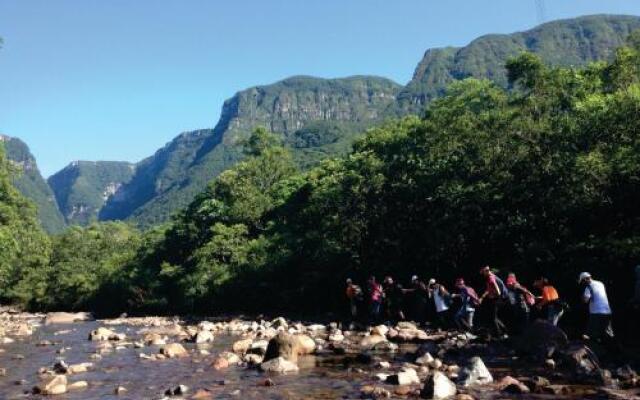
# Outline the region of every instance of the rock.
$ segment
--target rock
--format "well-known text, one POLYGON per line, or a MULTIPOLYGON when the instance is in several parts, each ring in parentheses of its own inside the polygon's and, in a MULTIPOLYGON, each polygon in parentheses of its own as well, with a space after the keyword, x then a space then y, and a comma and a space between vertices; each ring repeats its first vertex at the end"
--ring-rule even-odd
POLYGON ((221 370, 226 369, 229 367, 229 363, 226 358, 221 357, 217 357, 212 364, 212 367, 216 370, 221 370))
POLYGON ((243 339, 235 342, 232 346, 233 353, 234 352, 240 354, 245 354, 250 349, 253 342, 253 339, 249 338, 247 339, 243 339))
POLYGON ((121 395, 126 393, 127 391, 127 389, 126 388, 122 386, 119 386, 115 388, 114 393, 116 395, 121 395))
POLYGON ((433 356, 429 353, 428 352, 421 356, 416 359, 415 363, 419 365, 427 365, 427 366, 433 362, 434 362, 434 360, 433 356))
POLYGON ((110 340, 113 341, 124 340, 126 335, 116 333, 104 327, 100 327, 95 330, 90 332, 89 336, 89 340, 94 341, 106 341, 110 340))
POLYGON ((371 335, 376 335, 384 337, 386 337, 387 334, 389 330, 387 326, 385 325, 380 325, 373 327, 371 330, 371 335))
POLYGON ((11 333, 15 336, 29 336, 33 334, 33 331, 30 325, 25 323, 21 323, 13 329, 11 333))
POLYGON ((214 341, 214 336, 212 332, 207 330, 203 330, 205 331, 199 331, 195 336, 193 340, 197 344, 209 343, 214 341))
POLYGON ((159 353, 169 358, 173 358, 182 357, 188 356, 188 352, 181 344, 177 343, 171 343, 161 347, 159 353))
POLYGON ((148 334, 144 334, 143 339, 144 344, 149 345, 165 345, 167 342, 165 337, 157 333, 146 333, 148 334))
POLYGON ((306 335, 295 335, 298 342, 298 355, 305 355, 312 354, 316 349, 316 344, 314 340, 310 337, 306 335))
POLYGON ((194 400, 207 399, 211 398, 213 394, 210 390, 204 389, 198 389, 190 398, 194 400))
POLYGON ((68 385, 67 388, 68 391, 77 391, 86 389, 89 386, 87 381, 78 381, 68 385))
POLYGON ((568 344, 568 339, 566 333, 556 326, 544 320, 538 320, 529 325, 525 333, 515 340, 515 344, 518 350, 522 352, 536 357, 541 360, 552 357, 556 351, 565 348, 568 344))
POLYGON ((455 400, 474 400, 476 399, 472 396, 467 394, 458 394, 455 398, 455 400))
POLYGON ((394 343, 385 340, 375 344, 371 349, 372 351, 379 352, 389 353, 396 352, 398 349, 398 345, 394 343))
POLYGON ((294 363, 297 362, 298 355, 300 352, 300 341, 293 335, 282 332, 268 342, 268 346, 265 355, 264 359, 266 362, 281 357, 286 360, 294 363))
POLYGON ((361 388, 361 398, 377 399, 390 398, 392 394, 388 390, 382 387, 366 385, 361 388))
POLYGON ((594 376, 599 373, 600 368, 600 364, 597 356, 590 348, 585 345, 574 345, 563 352, 563 356, 570 369, 577 375, 584 377, 594 376))
POLYGON ((189 392, 189 388, 185 385, 180 385, 172 389, 169 389, 165 391, 165 395, 170 396, 182 396, 189 392))
POLYGON ((403 370, 396 374, 387 377, 386 382, 390 384, 403 386, 405 385, 420 384, 420 380, 415 369, 408 368, 403 370))
POLYGON ((418 328, 414 323, 406 321, 401 321, 400 323, 399 321, 396 327, 396 330, 418 330, 418 328))
POLYGON ((88 321, 93 320, 93 316, 91 314, 82 312, 78 313, 54 312, 48 314, 45 318, 44 323, 45 325, 58 324, 69 324, 82 321, 88 321))
POLYGON ((36 386, 33 390, 35 394, 48 395, 56 395, 63 394, 67 392, 67 380, 66 376, 62 375, 56 375, 50 376, 44 378, 42 382, 36 386))
POLYGON ((421 392, 421 397, 425 399, 441 400, 448 399, 456 395, 457 391, 456 385, 440 371, 435 371, 427 380, 421 392))
POLYGON ((512 394, 525 394, 530 392, 530 389, 525 384, 514 378, 510 376, 506 376, 498 382, 498 387, 501 391, 512 394))
POLYGON ((265 372, 271 372, 284 374, 289 373, 297 373, 299 370, 298 366, 294 363, 282 357, 278 357, 265 362, 260 365, 260 369, 265 372))
POLYGON ((365 349, 371 349, 376 345, 383 342, 386 342, 387 340, 384 336, 371 334, 373 335, 371 335, 365 336, 360 342, 360 347, 364 348, 365 349))
POLYGON ((460 370, 458 383, 463 386, 466 387, 474 385, 482 385, 494 382, 493 381, 493 377, 480 357, 474 357, 469 360, 469 362, 460 370))
POLYGON ((520 379, 530 390, 531 392, 538 393, 542 393, 544 388, 545 387, 551 384, 549 380, 540 376, 536 376, 531 378, 524 378, 520 379))
POLYGON ((6 376, 6 368, 0 368, 0 376, 6 376))
POLYGON ((84 373, 88 371, 89 369, 93 367, 93 363, 78 363, 80 364, 75 364, 68 366, 67 371, 68 374, 75 374, 84 373))
POLYGON ((257 354, 245 354, 243 360, 246 364, 251 365, 257 365, 263 362, 263 357, 257 354))
POLYGON ((391 366, 391 364, 387 361, 380 361, 376 366, 381 369, 389 369, 391 366))
POLYGON ((218 357, 226 359, 230 366, 231 365, 235 365, 241 362, 241 360, 239 356, 234 353, 230 352, 221 352, 218 357))

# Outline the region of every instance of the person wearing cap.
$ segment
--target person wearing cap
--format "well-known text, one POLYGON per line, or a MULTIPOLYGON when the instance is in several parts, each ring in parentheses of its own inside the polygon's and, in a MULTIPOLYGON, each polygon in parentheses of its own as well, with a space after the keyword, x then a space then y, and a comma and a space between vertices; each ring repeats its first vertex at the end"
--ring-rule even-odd
POLYGON ((582 295, 584 303, 589 304, 589 318, 587 328, 587 334, 590 339, 600 343, 605 339, 614 339, 614 333, 612 327, 612 312, 609 303, 605 285, 601 282, 593 279, 590 273, 584 272, 579 275, 579 284, 584 285, 584 291, 582 295))
POLYGON ((507 291, 507 295, 510 311, 510 315, 511 331, 517 334, 523 333, 529 323, 530 307, 530 303, 535 301, 535 296, 527 289, 519 283, 515 274, 513 273, 509 273, 505 282, 507 291))
POLYGON ((473 288, 466 286, 463 278, 457 278, 455 284, 456 292, 452 293, 451 297, 460 299, 460 306, 454 317, 454 321, 459 329, 469 331, 469 332, 473 330, 473 320, 476 308, 479 302, 477 294, 473 288))
POLYGON ((541 295, 536 298, 536 308, 546 317, 547 321, 556 326, 557 326, 564 313, 564 309, 560 300, 559 294, 555 288, 546 277, 541 277, 534 281, 533 286, 540 291, 541 295))
POLYGON ((429 297, 433 300, 436 316, 435 321, 439 329, 446 329, 449 325, 449 305, 450 295, 444 286, 436 282, 436 279, 430 279, 428 287, 429 293, 429 297))
POLYGON ((479 303, 484 305, 488 311, 491 327, 493 328, 493 332, 499 337, 505 337, 506 333, 506 327, 499 317, 501 301, 503 295, 499 279, 491 270, 489 266, 485 266, 480 270, 480 274, 485 278, 486 287, 484 293, 479 299, 479 303))

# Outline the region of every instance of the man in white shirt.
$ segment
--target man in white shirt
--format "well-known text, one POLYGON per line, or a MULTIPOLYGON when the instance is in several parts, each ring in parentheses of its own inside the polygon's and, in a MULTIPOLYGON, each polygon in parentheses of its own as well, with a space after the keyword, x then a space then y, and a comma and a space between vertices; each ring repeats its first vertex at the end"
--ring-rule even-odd
POLYGON ((583 294, 583 301, 589 305, 589 317, 587 333, 590 339, 596 341, 600 341, 606 338, 611 339, 615 336, 611 324, 612 314, 607 295, 605 285, 601 282, 593 279, 590 273, 584 272, 579 275, 579 283, 585 286, 583 294))

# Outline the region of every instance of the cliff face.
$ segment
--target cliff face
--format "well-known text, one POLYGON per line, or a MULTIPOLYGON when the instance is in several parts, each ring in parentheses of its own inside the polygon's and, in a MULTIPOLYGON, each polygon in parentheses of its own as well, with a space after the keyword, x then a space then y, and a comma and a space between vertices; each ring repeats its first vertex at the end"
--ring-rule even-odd
POLYGON ((115 219, 132 218, 144 226, 163 221, 174 211, 188 204, 196 194, 202 190, 209 181, 241 158, 241 147, 239 142, 258 126, 263 126, 280 135, 285 143, 293 148, 297 159, 303 165, 310 163, 329 145, 332 153, 349 148, 347 139, 383 118, 389 106, 393 104, 401 87, 390 80, 374 77, 354 77, 342 79, 325 79, 306 77, 294 77, 271 85, 255 87, 240 92, 224 103, 220 120, 214 129, 185 133, 150 158, 142 162, 130 183, 124 186, 108 203, 99 216, 103 219, 115 219), (312 126, 318 137, 326 133, 335 136, 329 143, 318 141, 304 142, 304 129, 312 126))
POLYGON ((0 141, 4 145, 8 159, 18 168, 19 172, 14 179, 14 183, 17 189, 26 197, 35 203, 37 207, 39 219, 44 229, 50 233, 57 233, 64 229, 65 225, 65 221, 59 210, 53 193, 42 176, 38 168, 35 158, 31 153, 27 145, 19 139, 7 136, 0 135, 0 141))
POLYGON ((110 197, 117 193, 120 187, 131 179, 135 169, 135 165, 125 162, 102 162, 76 161, 50 177, 48 182, 54 193, 60 209, 68 224, 85 225, 93 221, 97 220, 99 211, 110 197))
POLYGON ((505 35, 489 35, 478 38, 465 47, 434 49, 428 50, 416 68, 413 78, 398 97, 400 112, 420 112, 430 100, 441 95, 451 82, 469 77, 490 79, 503 86, 507 86, 505 63, 508 59, 525 51, 537 54, 550 65, 565 66, 581 66, 593 61, 609 59, 617 48, 624 44, 626 39, 631 32, 640 28, 640 17, 624 16, 596 15, 547 23, 528 31, 505 35))

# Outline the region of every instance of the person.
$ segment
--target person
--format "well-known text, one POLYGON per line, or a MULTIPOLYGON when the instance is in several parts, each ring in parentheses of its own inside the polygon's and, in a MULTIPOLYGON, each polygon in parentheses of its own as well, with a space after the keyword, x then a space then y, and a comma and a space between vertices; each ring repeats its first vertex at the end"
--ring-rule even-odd
POLYGON ((502 338, 506 338, 506 327, 499 317, 499 313, 501 305, 501 301, 503 294, 504 284, 491 270, 489 266, 485 266, 480 270, 480 274, 484 277, 486 286, 484 293, 479 300, 480 304, 483 304, 488 312, 490 323, 493 333, 502 338))
POLYGON ((380 318, 384 294, 383 287, 376 280, 375 276, 371 276, 368 281, 368 290, 370 310, 370 324, 376 324, 380 322, 380 318))
POLYGON ((582 299, 589 307, 589 318, 587 328, 587 336, 592 340, 599 342, 608 339, 614 339, 614 333, 612 327, 612 313, 605 286, 602 282, 593 279, 590 273, 584 272, 579 275, 579 284, 584 285, 584 291, 582 295, 582 299))
POLYGON ((436 282, 436 279, 430 279, 428 286, 429 293, 429 297, 433 300, 435 312, 435 322, 438 329, 446 329, 449 325, 449 307, 450 295, 444 286, 436 282))
POLYGON ((560 300, 559 295, 555 287, 550 284, 549 280, 545 277, 539 277, 534 283, 534 287, 540 291, 541 295, 536 298, 536 308, 541 311, 546 320, 555 326, 557 326, 564 313, 564 309, 560 300))
POLYGON ((476 308, 479 303, 479 299, 474 289, 470 287, 466 286, 463 278, 457 278, 455 284, 456 292, 451 294, 452 298, 456 298, 460 299, 460 306, 455 315, 454 320, 459 329, 469 331, 469 332, 473 330, 473 320, 476 308))
POLYGON ((413 319, 420 324, 424 324, 426 322, 428 291, 427 286, 421 281, 417 275, 413 275, 411 278, 411 288, 402 290, 405 293, 410 294, 412 307, 412 319, 413 319))
POLYGON ((535 296, 527 289, 519 283, 515 274, 513 273, 509 273, 505 282, 507 292, 507 296, 510 309, 511 323, 512 321, 511 331, 516 334, 520 334, 524 332, 529 323, 530 317, 530 306, 532 302, 535 302, 535 296))
POLYGON ((346 279, 346 296, 349 303, 349 312, 351 320, 350 323, 354 323, 358 318, 358 306, 362 298, 362 292, 361 288, 353 283, 352 279, 346 279))
POLYGON ((396 322, 405 319, 402 302, 403 298, 403 289, 400 284, 396 284, 391 276, 385 277, 383 289, 385 294, 385 313, 387 318, 390 323, 396 322))

